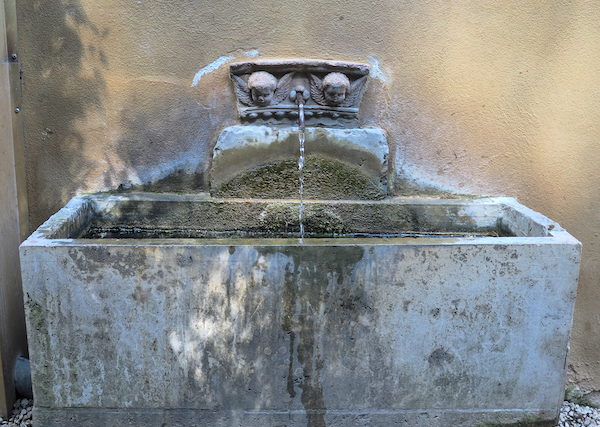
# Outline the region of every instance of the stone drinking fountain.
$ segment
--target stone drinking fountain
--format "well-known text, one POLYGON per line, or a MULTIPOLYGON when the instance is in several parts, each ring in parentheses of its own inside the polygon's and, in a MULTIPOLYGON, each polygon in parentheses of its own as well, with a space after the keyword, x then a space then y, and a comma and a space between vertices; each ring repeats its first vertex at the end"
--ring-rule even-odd
POLYGON ((569 340, 580 259, 580 244, 556 223, 506 197, 388 197, 388 147, 384 130, 358 127, 358 107, 369 72, 368 65, 328 61, 298 60, 245 62, 230 65, 231 80, 237 94, 241 125, 224 129, 215 145, 211 174, 211 194, 98 194, 77 196, 26 240, 20 249, 35 403, 34 416, 38 426, 364 426, 441 426, 554 425, 563 396, 569 340), (303 201, 299 201, 299 103, 306 123, 303 201), (304 236, 299 235, 302 202, 304 236))

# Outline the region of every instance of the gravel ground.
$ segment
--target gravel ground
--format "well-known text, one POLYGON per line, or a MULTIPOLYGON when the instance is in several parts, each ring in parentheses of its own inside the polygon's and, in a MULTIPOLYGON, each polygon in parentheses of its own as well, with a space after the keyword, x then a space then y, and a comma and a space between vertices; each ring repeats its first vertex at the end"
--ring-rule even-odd
POLYGON ((32 427, 32 412, 33 400, 29 399, 20 399, 15 402, 12 413, 14 415, 7 421, 0 418, 0 426, 21 427, 32 427))
POLYGON ((565 401, 561 408, 558 427, 576 427, 585 426, 600 427, 600 409, 587 406, 581 406, 577 404, 568 402, 565 401))
MULTIPOLYGON (((561 408, 558 427, 600 427, 600 409, 586 406, 582 406, 565 401, 561 408)), ((14 406, 13 413, 13 417, 6 421, 0 418, 0 427, 8 426, 9 427, 32 427, 31 414, 33 401, 30 399, 17 400, 14 406)))

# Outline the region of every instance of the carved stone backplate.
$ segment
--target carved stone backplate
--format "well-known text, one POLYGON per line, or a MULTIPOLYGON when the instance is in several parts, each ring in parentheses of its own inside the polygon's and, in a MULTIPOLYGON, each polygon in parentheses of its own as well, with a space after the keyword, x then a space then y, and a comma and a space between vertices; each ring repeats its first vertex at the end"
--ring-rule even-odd
POLYGON ((243 122, 254 122, 258 124, 294 124, 298 119, 298 108, 295 99, 297 93, 303 94, 304 102, 305 120, 308 125, 345 126, 356 125, 360 102, 370 69, 369 65, 349 62, 297 59, 299 60, 265 60, 234 63, 230 64, 230 75, 237 98, 240 117, 243 122))

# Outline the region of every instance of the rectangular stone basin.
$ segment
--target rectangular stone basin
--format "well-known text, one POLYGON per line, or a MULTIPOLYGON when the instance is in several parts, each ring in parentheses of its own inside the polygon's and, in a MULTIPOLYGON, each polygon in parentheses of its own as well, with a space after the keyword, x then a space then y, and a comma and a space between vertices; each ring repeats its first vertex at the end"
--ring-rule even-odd
POLYGON ((580 258, 580 243, 554 222, 508 198, 396 198, 372 202, 342 201, 307 202, 306 212, 317 234, 355 236, 334 238, 260 237, 264 231, 293 232, 297 225, 287 214, 297 212, 298 202, 266 200, 216 200, 204 195, 129 194, 76 196, 21 245, 21 260, 37 426, 317 426, 427 426, 554 425, 564 393, 565 372, 580 258))

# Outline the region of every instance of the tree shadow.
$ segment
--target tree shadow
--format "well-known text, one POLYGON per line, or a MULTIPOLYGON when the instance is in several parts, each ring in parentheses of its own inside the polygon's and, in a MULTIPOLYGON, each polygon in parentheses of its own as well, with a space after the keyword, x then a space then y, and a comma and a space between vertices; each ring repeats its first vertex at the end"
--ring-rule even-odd
POLYGON ((237 123, 235 110, 226 107, 234 104, 234 98, 226 67, 206 76, 198 87, 192 89, 187 81, 172 81, 167 78, 140 78, 130 81, 122 96, 125 107, 120 118, 121 136, 115 151, 126 172, 113 177, 106 175, 105 187, 150 191, 183 192, 208 191, 208 173, 212 159, 212 153, 219 134, 225 126, 237 123))
POLYGON ((17 2, 18 9, 23 91, 24 132, 27 161, 28 188, 31 226, 33 230, 52 213, 58 210, 80 188, 80 184, 92 171, 96 162, 85 155, 88 143, 82 130, 83 121, 91 114, 102 114, 102 95, 106 87, 102 72, 108 67, 108 59, 102 48, 102 39, 108 35, 108 30, 102 31, 91 23, 78 0, 38 0, 31 2, 17 2))

